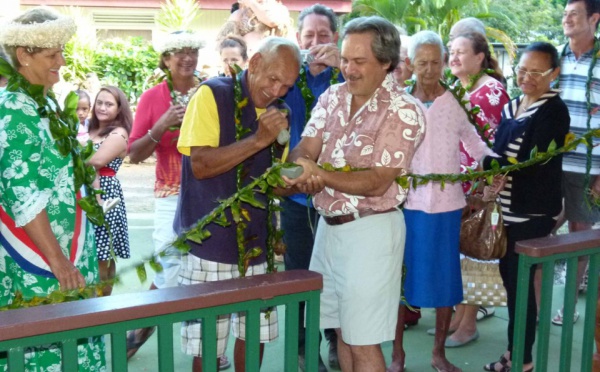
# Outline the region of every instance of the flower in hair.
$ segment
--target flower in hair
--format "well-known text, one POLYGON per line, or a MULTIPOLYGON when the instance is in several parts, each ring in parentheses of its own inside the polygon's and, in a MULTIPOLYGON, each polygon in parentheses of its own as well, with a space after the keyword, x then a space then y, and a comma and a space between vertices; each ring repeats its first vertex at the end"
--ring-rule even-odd
POLYGON ((51 48, 60 47, 66 44, 75 33, 77 28, 73 19, 66 16, 58 15, 58 19, 48 20, 42 23, 33 23, 25 24, 12 21, 6 24, 0 25, 0 45, 11 46, 16 46, 36 48, 51 48))
POLYGON ((168 51, 177 50, 184 48, 200 49, 204 47, 204 41, 198 37, 198 35, 194 33, 182 31, 178 31, 166 35, 162 38, 154 43, 154 48, 160 55, 168 51))

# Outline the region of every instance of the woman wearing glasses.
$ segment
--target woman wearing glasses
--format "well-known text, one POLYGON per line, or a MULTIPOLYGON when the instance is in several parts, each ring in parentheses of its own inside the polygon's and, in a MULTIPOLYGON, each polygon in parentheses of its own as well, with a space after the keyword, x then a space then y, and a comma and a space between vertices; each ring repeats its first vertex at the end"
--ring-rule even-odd
MULTIPOLYGON (((550 88, 551 83, 560 73, 558 53, 551 44, 536 41, 525 49, 515 71, 518 85, 523 93, 504 106, 501 123, 497 130, 493 150, 502 157, 497 160, 501 166, 510 165, 509 158, 516 158, 520 163, 529 159, 532 149, 536 148, 541 152, 545 152, 553 141, 559 149, 563 144, 569 129, 570 119, 567 107, 558 95, 558 91, 550 88)), ((556 156, 547 162, 541 163, 509 173, 504 177, 497 176, 493 186, 499 193, 507 236, 507 253, 500 261, 500 271, 507 294, 509 319, 508 328, 508 348, 498 361, 484 366, 486 371, 510 371, 515 313, 518 265, 518 256, 515 252, 515 242, 522 240, 543 237, 550 233, 562 208, 561 199, 561 173, 562 156, 556 156)), ((533 371, 532 347, 535 339, 536 317, 536 304, 533 286, 534 267, 530 272, 523 371, 533 371)), ((484 169, 490 169, 494 158, 486 157, 482 163, 484 169)))

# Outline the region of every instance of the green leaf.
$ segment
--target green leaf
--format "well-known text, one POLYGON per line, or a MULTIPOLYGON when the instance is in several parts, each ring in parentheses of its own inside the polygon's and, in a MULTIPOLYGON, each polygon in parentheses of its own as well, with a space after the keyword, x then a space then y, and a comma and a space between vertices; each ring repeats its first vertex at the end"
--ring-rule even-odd
POLYGON ((239 199, 244 202, 251 205, 256 208, 259 208, 264 209, 265 205, 261 202, 257 200, 251 190, 246 190, 245 192, 241 192, 239 196, 239 199))
POLYGON ((163 268, 161 264, 156 260, 156 256, 152 256, 150 260, 149 259, 149 264, 153 271, 157 273, 159 273, 163 271, 163 268))
POLYGON ((407 189, 409 186, 408 176, 402 176, 396 178, 396 182, 404 189, 407 189))
POLYGON ((549 145, 547 151, 548 152, 552 152, 556 150, 557 146, 556 142, 553 140, 552 140, 549 145))
POLYGON ((142 263, 136 267, 136 272, 140 282, 144 283, 147 279, 147 275, 145 267, 146 266, 142 263))
POLYGON ((500 169, 500 165, 498 161, 495 159, 494 158, 491 162, 491 167, 493 170, 497 170, 500 169))
POLYGON ((246 252, 246 253, 244 256, 244 260, 251 259, 258 257, 262 253, 262 249, 260 247, 256 247, 246 252))
POLYGON ((532 159, 536 158, 538 151, 537 146, 534 146, 530 152, 530 159, 532 159))

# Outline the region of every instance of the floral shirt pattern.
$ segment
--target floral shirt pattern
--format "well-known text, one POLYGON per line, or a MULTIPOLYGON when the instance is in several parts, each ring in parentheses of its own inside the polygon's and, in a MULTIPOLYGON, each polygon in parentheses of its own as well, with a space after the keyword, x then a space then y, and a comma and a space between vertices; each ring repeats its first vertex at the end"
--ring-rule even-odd
MULTIPOLYGON (((402 174, 407 173, 414 152, 425 130, 424 114, 414 98, 405 93, 389 73, 381 85, 367 102, 353 116, 349 118, 352 96, 345 83, 332 86, 320 96, 303 133, 304 137, 321 138, 323 143, 321 153, 318 160, 319 165, 329 163, 338 168, 348 165, 355 168, 390 167, 403 169, 402 174)), ((394 183, 382 197, 368 197, 343 193, 328 187, 314 196, 314 205, 320 213, 327 216, 349 214, 368 209, 379 210, 387 210, 403 203, 406 198, 407 190, 394 183)))
MULTIPOLYGON (((63 157, 56 148, 49 127, 49 120, 39 118, 36 102, 25 94, 6 91, 0 94, 0 205, 18 229, 29 223, 42 211, 46 211, 51 228, 65 256, 70 257, 76 226, 76 193, 74 187, 73 163, 71 155, 63 157)), ((26 300, 39 295, 44 297, 59 289, 59 284, 55 277, 40 276, 24 270, 0 242, 0 306, 6 306, 12 302, 17 292, 21 293, 26 300)), ((61 371, 60 354, 56 352, 58 345, 46 345, 42 347, 29 348, 26 352, 26 371, 61 371)), ((86 228, 82 252, 75 264, 82 274, 88 284, 97 283, 99 279, 94 243, 94 230, 85 219, 86 228)), ((79 346, 80 371, 105 371, 104 344, 98 336, 79 346)), ((0 358, 0 371, 7 371, 6 359, 0 358)), ((7 232, 0 222, 0 238, 7 232)))
MULTIPOLYGON (((479 106, 480 110, 475 119, 478 125, 483 128, 488 123, 490 128, 486 133, 489 140, 493 141, 494 133, 500 122, 504 105, 511 100, 501 82, 492 78, 485 83, 470 94, 470 102, 472 106, 479 106)), ((461 154, 461 173, 466 173, 468 169, 474 169, 478 166, 478 162, 468 154, 462 142, 460 146, 461 154)), ((466 182, 462 184, 465 193, 471 188, 471 182, 466 182)))

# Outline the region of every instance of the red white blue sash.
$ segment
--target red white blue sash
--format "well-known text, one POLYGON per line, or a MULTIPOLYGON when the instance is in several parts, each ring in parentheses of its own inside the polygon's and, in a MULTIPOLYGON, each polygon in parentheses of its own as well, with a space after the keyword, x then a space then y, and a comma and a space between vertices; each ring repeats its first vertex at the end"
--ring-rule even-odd
MULTIPOLYGON (((30 273, 46 277, 55 277, 51 271, 47 260, 38 248, 33 243, 29 237, 22 228, 16 226, 14 221, 0 205, 0 244, 8 253, 20 266, 24 270, 30 273)), ((87 231, 87 226, 85 213, 77 204, 75 218, 75 229, 71 246, 69 259, 75 266, 80 258, 84 248, 87 231)), ((81 198, 81 193, 77 193, 77 200, 81 198)))

